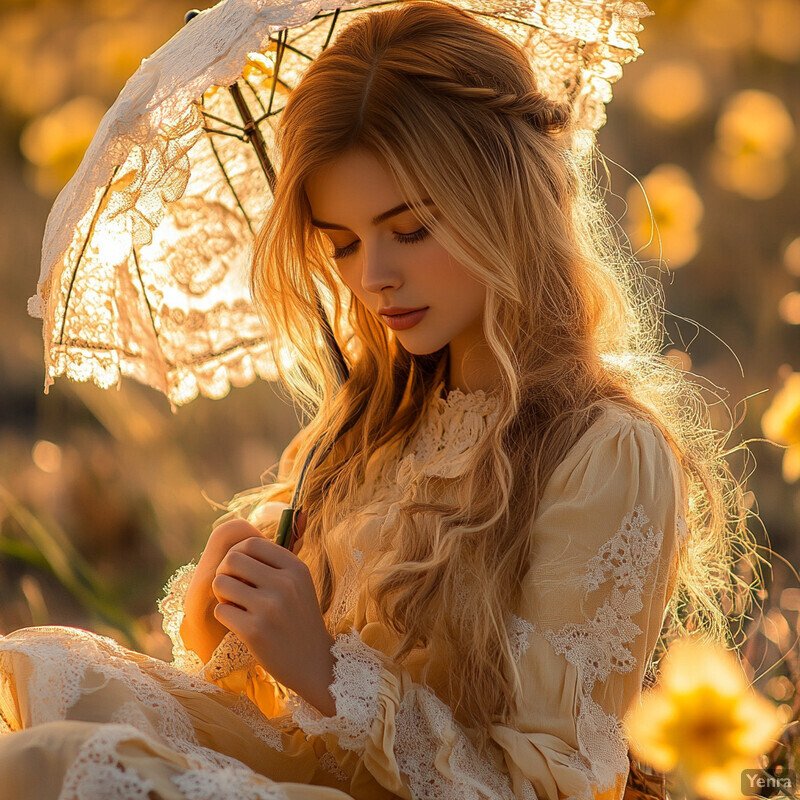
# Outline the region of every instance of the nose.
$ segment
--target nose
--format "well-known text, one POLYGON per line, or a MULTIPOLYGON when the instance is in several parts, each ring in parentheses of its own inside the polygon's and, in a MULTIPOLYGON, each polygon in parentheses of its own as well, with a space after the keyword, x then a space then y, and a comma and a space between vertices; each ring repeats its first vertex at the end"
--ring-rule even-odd
POLYGON ((395 288, 402 284, 402 278, 399 266, 378 241, 368 242, 364 240, 361 247, 362 263, 361 283, 365 291, 377 294, 388 288, 395 288))

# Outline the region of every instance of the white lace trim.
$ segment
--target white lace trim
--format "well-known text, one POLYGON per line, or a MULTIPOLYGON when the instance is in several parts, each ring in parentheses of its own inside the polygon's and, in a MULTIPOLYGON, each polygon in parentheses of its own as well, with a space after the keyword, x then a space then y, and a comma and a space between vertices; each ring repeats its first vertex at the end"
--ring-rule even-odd
POLYGON ((135 770, 126 768, 118 761, 116 747, 123 740, 142 737, 140 731, 130 725, 120 724, 107 724, 99 728, 83 744, 78 754, 65 774, 58 800, 148 800, 150 791, 156 790, 153 781, 142 776, 135 770))
POLYGON ((330 634, 334 635, 339 623, 352 611, 359 594, 360 587, 359 574, 363 564, 363 551, 353 548, 352 553, 352 559, 344 573, 337 582, 336 591, 329 610, 326 616, 326 625, 330 634))
POLYGON ((249 667, 255 664, 256 660, 246 645, 233 631, 229 631, 223 638, 210 657, 204 668, 204 675, 207 680, 212 681, 221 680, 235 671, 249 667))
POLYGON ((528 634, 536 630, 535 626, 530 621, 513 614, 509 614, 508 631, 511 643, 514 660, 518 663, 531 644, 530 643, 528 634))
POLYGON ((365 643, 354 628, 350 632, 337 635, 330 651, 335 657, 334 668, 334 679, 330 687, 330 691, 335 700, 336 716, 325 716, 298 694, 289 694, 293 721, 308 734, 332 733, 338 736, 339 743, 342 748, 359 752, 363 750, 370 730, 379 710, 378 691, 383 666, 383 662, 377 651, 365 643))
POLYGON ((350 777, 339 765, 332 753, 327 750, 319 759, 319 766, 330 774, 332 774, 339 782, 348 782, 350 777))
POLYGON ((180 633, 180 628, 185 615, 185 594, 198 564, 192 561, 187 564, 180 566, 169 579, 163 590, 165 595, 157 601, 157 607, 162 616, 162 628, 172 642, 172 665, 176 668, 188 673, 194 674, 203 668, 202 659, 195 653, 187 648, 183 642, 180 633))
MULTIPOLYGON (((11 676, 13 671, 7 662, 9 653, 20 653, 32 663, 27 685, 31 726, 69 718, 69 710, 83 696, 86 675, 91 672, 99 674, 108 681, 117 681, 126 687, 131 699, 117 707, 110 717, 110 722, 123 724, 144 734, 156 736, 187 758, 195 758, 199 766, 223 767, 241 762, 199 744, 190 716, 172 693, 172 689, 209 695, 224 695, 223 689, 198 677, 193 677, 159 660, 133 653, 111 639, 92 632, 69 627, 44 626, 36 628, 21 629, 0 639, 0 673, 11 676), (136 661, 146 658, 149 670, 142 669, 136 661)), ((280 732, 271 726, 258 708, 248 697, 241 695, 229 710, 247 723, 254 736, 280 752, 283 748, 280 732)))
POLYGON ((679 514, 676 518, 676 527, 679 537, 680 542, 683 542, 686 538, 688 534, 688 527, 685 518, 679 514))
MULTIPOLYGON (((591 619, 587 615, 584 624, 568 623, 557 631, 541 631, 555 650, 577 668, 580 678, 580 707, 577 722, 577 734, 580 750, 571 754, 570 763, 587 777, 588 783, 594 785, 596 791, 605 791, 615 785, 617 775, 626 775, 629 769, 628 746, 619 718, 613 714, 607 714, 591 695, 597 681, 604 681, 612 672, 627 673, 634 669, 638 661, 626 645, 643 632, 631 617, 643 609, 642 592, 651 566, 658 556, 663 543, 663 531, 645 527, 649 521, 642 505, 638 505, 625 516, 617 533, 601 546, 589 563, 584 585, 587 595, 612 579, 613 585, 610 595, 591 619)), ((568 800, 592 800, 592 789, 588 785, 586 791, 568 800)))
MULTIPOLYGON (((496 800, 516 800, 509 776, 479 756, 473 744, 455 720, 450 708, 432 692, 415 684, 401 699, 395 719, 394 754, 399 768, 408 779, 415 800, 496 800), (435 766, 440 750, 446 743, 449 747, 448 763, 454 779, 449 779, 435 766)), ((379 712, 378 691, 383 664, 376 651, 364 643, 355 630, 338 636, 332 650, 337 655, 331 692, 336 698, 336 717, 324 717, 301 697, 294 695, 291 700, 295 705, 293 720, 308 734, 336 733, 342 748, 363 751, 373 722, 379 712)), ((527 633, 534 629, 530 623, 515 616, 514 627, 519 654, 528 646, 527 633)), ((533 787, 528 780, 523 795, 528 800, 537 800, 533 787)))
POLYGON ((465 393, 458 389, 449 390, 444 398, 439 396, 444 385, 441 381, 427 409, 421 427, 408 447, 405 455, 398 460, 395 478, 401 489, 426 476, 453 478, 462 474, 468 466, 476 444, 499 415, 499 401, 497 396, 481 390, 465 393))
POLYGON ((474 746, 457 724, 449 707, 427 689, 416 686, 403 695, 395 721, 396 728, 394 750, 398 766, 407 778, 415 800, 514 800, 515 796, 508 774, 501 772, 486 760, 480 758, 474 746), (449 749, 447 761, 454 780, 444 775, 435 765, 445 744, 449 749))
MULTIPOLYGON (((151 744, 155 743, 136 726, 112 721, 99 727, 84 742, 77 756, 67 770, 58 800, 150 800, 157 787, 152 780, 141 775, 135 769, 127 768, 119 761, 117 748, 121 741, 131 740, 151 744)), ((188 800, 217 800, 224 797, 246 797, 250 800, 288 800, 278 785, 258 774, 237 760, 204 748, 205 753, 215 755, 212 759, 197 757, 201 754, 183 754, 190 768, 170 775, 170 780, 188 800)))
POLYGON ((286 794, 277 784, 243 766, 237 767, 229 767, 211 772, 205 769, 187 770, 169 778, 188 800, 220 800, 220 798, 245 798, 249 800, 289 800, 286 794))

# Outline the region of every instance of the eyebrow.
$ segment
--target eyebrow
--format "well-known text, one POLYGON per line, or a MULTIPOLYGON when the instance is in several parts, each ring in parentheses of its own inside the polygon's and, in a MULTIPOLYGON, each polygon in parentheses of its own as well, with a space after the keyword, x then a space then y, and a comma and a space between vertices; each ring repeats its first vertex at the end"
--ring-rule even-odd
MULTIPOLYGON (((373 218, 372 223, 375 226, 390 218, 399 214, 404 211, 411 209, 410 205, 404 202, 380 214, 373 218)), ((311 221, 316 227, 341 230, 348 230, 346 227, 328 222, 319 221, 312 218, 311 221)), ((429 206, 434 204, 430 197, 426 197, 420 202, 424 205, 429 206)))

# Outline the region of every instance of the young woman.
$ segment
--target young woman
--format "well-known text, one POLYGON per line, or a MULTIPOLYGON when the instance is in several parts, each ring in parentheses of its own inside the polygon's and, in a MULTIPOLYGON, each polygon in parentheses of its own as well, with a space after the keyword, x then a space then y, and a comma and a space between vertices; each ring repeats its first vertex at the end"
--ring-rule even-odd
POLYGON ((729 556, 746 537, 740 490, 714 440, 700 395, 679 369, 661 355, 660 284, 645 280, 636 262, 616 245, 585 152, 574 148, 572 110, 541 95, 529 59, 518 46, 467 13, 441 2, 423 0, 356 18, 308 68, 281 115, 279 177, 274 201, 254 249, 252 287, 260 309, 297 358, 281 377, 314 416, 283 453, 275 483, 235 497, 199 559, 177 570, 159 607, 175 648, 173 665, 126 649, 108 638, 67 627, 25 628, 0 639, 1 776, 8 798, 286 798, 621 799, 630 767, 623 723, 669 638, 687 630, 725 642, 728 627, 719 599, 737 597, 729 556), (306 516, 305 533, 291 552, 271 540, 309 453, 320 439, 299 499, 306 516), (348 361, 349 377, 340 387, 320 334, 314 288, 322 287, 335 310, 333 329, 348 361))

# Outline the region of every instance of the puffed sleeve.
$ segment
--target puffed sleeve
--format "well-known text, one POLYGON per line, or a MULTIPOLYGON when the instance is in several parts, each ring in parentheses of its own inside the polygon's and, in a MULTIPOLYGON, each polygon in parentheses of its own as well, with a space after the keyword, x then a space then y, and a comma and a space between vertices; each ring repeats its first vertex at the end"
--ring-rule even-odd
POLYGON ((639 697, 646 666, 659 636, 674 582, 675 558, 685 529, 682 512, 683 483, 678 462, 658 427, 612 406, 581 437, 549 479, 533 524, 534 543, 531 568, 525 580, 523 605, 508 617, 509 631, 523 681, 518 713, 510 723, 491 725, 491 755, 480 759, 469 733, 456 721, 450 708, 426 686, 414 682, 406 669, 391 660, 380 648, 385 638, 376 622, 337 635, 333 644, 335 716, 323 716, 316 708, 297 696, 292 719, 308 734, 321 735, 353 756, 380 784, 401 797, 449 799, 514 798, 521 800, 620 800, 629 768, 622 720, 639 697))

